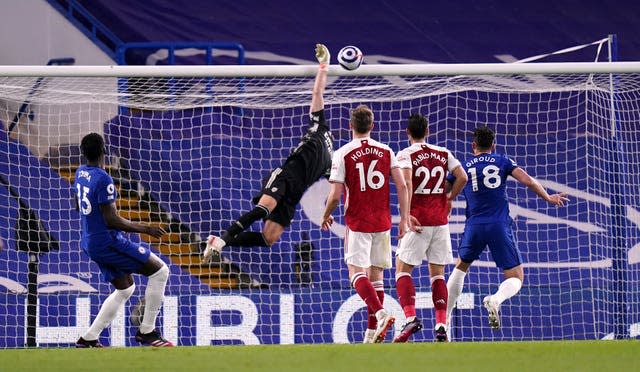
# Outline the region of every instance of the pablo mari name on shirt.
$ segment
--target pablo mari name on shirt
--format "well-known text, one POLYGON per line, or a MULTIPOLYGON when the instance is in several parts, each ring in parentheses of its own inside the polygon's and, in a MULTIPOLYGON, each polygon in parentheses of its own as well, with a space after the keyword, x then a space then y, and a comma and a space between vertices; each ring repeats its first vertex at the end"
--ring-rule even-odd
POLYGON ((447 163, 447 158, 438 154, 439 153, 432 152, 430 153, 422 153, 420 154, 414 159, 413 164, 415 166, 419 166, 422 161, 429 158, 435 159, 443 164, 447 163))

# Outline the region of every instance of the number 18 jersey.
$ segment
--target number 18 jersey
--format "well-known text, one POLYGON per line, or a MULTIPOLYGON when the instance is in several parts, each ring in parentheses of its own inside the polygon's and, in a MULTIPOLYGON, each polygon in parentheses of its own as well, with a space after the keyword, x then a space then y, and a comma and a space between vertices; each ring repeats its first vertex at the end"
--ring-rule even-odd
POLYGON ((367 137, 355 139, 334 152, 330 177, 330 182, 344 183, 346 192, 345 197, 345 213, 346 223, 351 231, 370 233, 387 231, 391 228, 390 200, 390 183, 391 169, 398 167, 395 153, 386 145, 367 137))
POLYGON ((507 178, 517 166, 516 162, 501 154, 480 154, 462 163, 468 176, 468 181, 463 190, 467 205, 466 210, 466 214, 467 224, 480 224, 510 221, 508 201, 505 188, 507 178))

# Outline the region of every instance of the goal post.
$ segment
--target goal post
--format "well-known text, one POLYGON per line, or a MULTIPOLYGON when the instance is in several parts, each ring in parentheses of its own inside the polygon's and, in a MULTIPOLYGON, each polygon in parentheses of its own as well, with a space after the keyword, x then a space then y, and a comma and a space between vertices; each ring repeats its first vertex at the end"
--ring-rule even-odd
MULTIPOLYGON (((222 78, 251 77, 314 77, 318 66, 312 65, 241 65, 234 66, 222 65, 174 66, 25 66, 3 66, 0 76, 17 77, 41 76, 46 77, 124 77, 192 77, 197 78, 218 77, 222 78)), ((398 64, 362 65, 356 70, 348 71, 337 65, 329 65, 328 76, 437 76, 466 75, 514 75, 537 74, 614 74, 637 73, 640 68, 640 62, 630 61, 628 62, 578 62, 514 63, 510 64, 496 63, 425 64, 398 64)))
MULTIPOLYGON (((291 226, 272 248, 225 248, 220 260, 203 266, 199 257, 207 234, 220 231, 249 207, 263 177, 285 159, 304 133, 317 65, 284 66, 0 66, 0 200, 0 348, 22 347, 29 337, 41 346, 70 346, 87 327, 111 289, 79 246, 79 218, 73 206, 72 172, 82 162, 77 143, 88 132, 103 133, 108 145, 108 170, 118 185, 118 212, 125 218, 164 226, 169 232, 160 242, 131 234, 130 238, 155 250, 172 268, 159 324, 165 336, 180 345, 361 342, 367 318, 364 304, 350 287, 342 253, 345 220, 336 212, 333 230, 322 233, 318 224, 330 184, 324 179, 313 184, 303 197, 291 226), (30 257, 38 255, 37 312, 29 302, 30 257), (35 233, 19 226, 40 226, 35 233)), ((408 145, 404 130, 408 116, 418 111, 429 118, 429 142, 447 147, 461 162, 470 157, 470 132, 478 125, 489 125, 497 134, 497 151, 508 155, 552 192, 568 192, 571 202, 564 208, 552 208, 516 181, 507 186, 516 239, 524 258, 525 282, 521 292, 502 305, 502 330, 495 332, 488 327, 481 299, 496 290, 503 277, 486 251, 470 270, 453 319, 452 337, 457 341, 635 338, 640 334, 640 289, 632 285, 640 280, 640 62, 601 62, 591 63, 364 65, 352 72, 331 65, 325 96, 326 115, 338 147, 349 141, 348 111, 362 102, 373 107, 376 127, 371 135, 397 152, 408 145)), ((427 263, 414 270, 417 309, 426 329, 413 336, 416 341, 432 341, 433 313, 427 263)), ((130 320, 146 282, 137 276, 138 290, 103 337, 104 344, 120 346, 132 345, 130 320)), ((394 333, 400 331, 404 317, 397 300, 393 270, 385 271, 385 307, 399 317, 394 333)), ((454 256, 464 227, 464 199, 455 200, 450 220, 454 256)), ((391 198, 394 224, 399 221, 395 197, 391 198)))

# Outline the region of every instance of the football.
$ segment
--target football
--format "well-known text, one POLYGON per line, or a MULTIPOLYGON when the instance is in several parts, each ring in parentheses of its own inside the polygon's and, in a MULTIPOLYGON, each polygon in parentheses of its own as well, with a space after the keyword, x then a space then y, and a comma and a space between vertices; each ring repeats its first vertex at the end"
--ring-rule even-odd
POLYGON ((357 69, 362 64, 363 60, 363 55, 361 51, 358 47, 354 46, 344 46, 339 52, 337 58, 339 63, 344 69, 352 71, 357 69))

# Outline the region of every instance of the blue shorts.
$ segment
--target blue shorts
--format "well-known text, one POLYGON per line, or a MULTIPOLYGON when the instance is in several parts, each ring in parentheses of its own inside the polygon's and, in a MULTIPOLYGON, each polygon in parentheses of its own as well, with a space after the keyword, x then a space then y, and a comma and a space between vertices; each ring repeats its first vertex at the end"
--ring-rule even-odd
POLYGON ((138 272, 149 259, 151 252, 148 248, 139 245, 123 237, 119 237, 111 243, 102 247, 90 247, 86 251, 93 261, 97 263, 106 281, 110 282, 115 279, 126 275, 138 272))
POLYGON ((505 223, 465 225, 459 252, 460 259, 466 263, 470 263, 478 259, 483 250, 488 246, 492 257, 497 266, 503 270, 511 269, 521 264, 522 260, 521 254, 516 245, 511 222, 505 222, 505 223))

